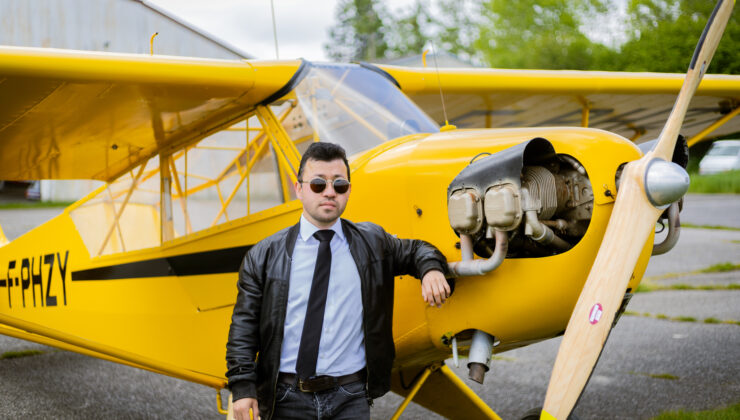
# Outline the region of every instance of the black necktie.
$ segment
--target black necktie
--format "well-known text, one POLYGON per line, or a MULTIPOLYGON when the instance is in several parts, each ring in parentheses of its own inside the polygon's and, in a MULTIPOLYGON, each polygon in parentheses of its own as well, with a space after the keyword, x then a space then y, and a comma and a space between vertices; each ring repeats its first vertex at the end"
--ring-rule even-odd
POLYGON ((331 230, 319 230, 312 235, 320 241, 316 263, 309 296, 305 318, 296 365, 297 376, 301 379, 306 379, 315 376, 322 328, 324 316, 328 287, 331 264, 331 253, 330 242, 335 232, 331 230))

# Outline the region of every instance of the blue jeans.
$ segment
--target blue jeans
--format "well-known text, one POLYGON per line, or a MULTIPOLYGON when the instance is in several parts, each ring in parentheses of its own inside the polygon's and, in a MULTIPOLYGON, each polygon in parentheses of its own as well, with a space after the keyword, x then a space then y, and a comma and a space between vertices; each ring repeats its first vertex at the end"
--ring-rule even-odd
POLYGON ((292 419, 301 420, 306 419, 329 420, 345 420, 370 419, 370 401, 367 395, 364 381, 359 381, 318 392, 303 392, 295 388, 295 386, 282 383, 277 383, 275 412, 273 416, 274 420, 292 419))

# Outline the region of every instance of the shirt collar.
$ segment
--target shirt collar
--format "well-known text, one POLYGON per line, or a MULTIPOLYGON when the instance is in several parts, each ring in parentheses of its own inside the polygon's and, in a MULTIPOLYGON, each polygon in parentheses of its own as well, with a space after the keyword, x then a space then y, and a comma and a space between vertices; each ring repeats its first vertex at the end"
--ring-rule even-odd
MULTIPOLYGON (((302 213, 300 220, 300 235, 303 241, 306 242, 312 237, 314 233, 320 229, 307 220, 302 213)), ((343 242, 345 240, 345 236, 342 229, 341 223, 341 219, 339 217, 334 224, 329 228, 335 232, 335 236, 340 238, 343 242)))

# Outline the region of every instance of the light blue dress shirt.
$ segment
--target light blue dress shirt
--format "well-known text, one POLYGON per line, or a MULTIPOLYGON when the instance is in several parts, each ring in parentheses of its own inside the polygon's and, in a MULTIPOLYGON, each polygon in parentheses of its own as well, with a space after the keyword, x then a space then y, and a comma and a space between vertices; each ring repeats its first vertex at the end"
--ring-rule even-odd
MULTIPOLYGON (((366 366, 363 326, 363 310, 360 277, 339 220, 330 228, 336 232, 330 243, 332 254, 330 276, 316 371, 316 375, 342 376, 359 371, 366 366)), ((297 238, 292 256, 288 303, 281 351, 280 372, 295 373, 296 363, 318 251, 319 241, 312 235, 319 229, 302 216, 300 222, 300 232, 297 238)))

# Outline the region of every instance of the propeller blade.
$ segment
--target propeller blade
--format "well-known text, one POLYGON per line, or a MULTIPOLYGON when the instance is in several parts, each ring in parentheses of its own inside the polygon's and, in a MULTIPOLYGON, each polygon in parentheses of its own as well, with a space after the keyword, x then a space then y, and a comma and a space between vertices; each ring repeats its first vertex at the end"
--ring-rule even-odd
POLYGON ((547 420, 555 419, 566 420, 571 412, 582 392, 600 355, 640 254, 663 209, 664 200, 655 199, 656 194, 650 191, 650 168, 658 161, 658 166, 671 158, 678 134, 690 101, 715 51, 731 13, 734 2, 720 0, 714 10, 698 44, 681 90, 668 120, 654 149, 638 160, 627 164, 620 180, 620 186, 610 220, 597 256, 570 319, 553 368, 541 417, 547 420))

